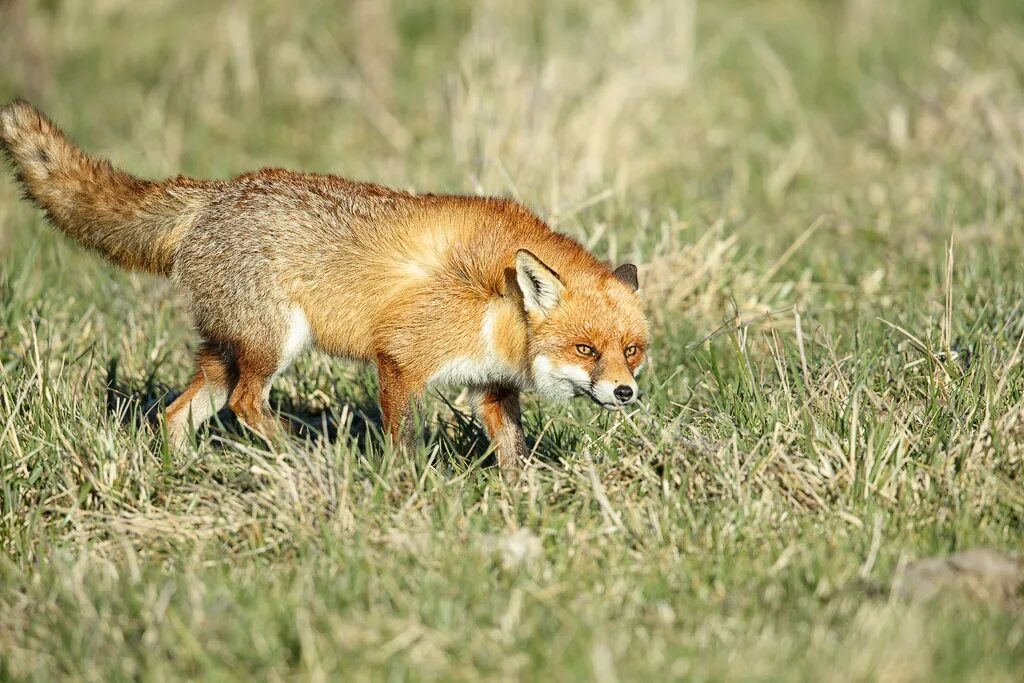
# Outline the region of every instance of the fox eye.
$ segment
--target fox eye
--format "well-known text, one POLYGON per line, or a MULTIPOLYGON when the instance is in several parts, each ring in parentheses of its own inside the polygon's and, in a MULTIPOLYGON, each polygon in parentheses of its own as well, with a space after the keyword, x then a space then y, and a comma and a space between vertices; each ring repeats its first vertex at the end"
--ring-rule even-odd
POLYGON ((626 358, 634 356, 638 351, 637 345, 633 344, 628 346, 624 350, 624 354, 626 358))
POLYGON ((583 356, 596 356, 597 354, 596 349, 589 345, 580 343, 576 345, 576 349, 579 354, 583 356))

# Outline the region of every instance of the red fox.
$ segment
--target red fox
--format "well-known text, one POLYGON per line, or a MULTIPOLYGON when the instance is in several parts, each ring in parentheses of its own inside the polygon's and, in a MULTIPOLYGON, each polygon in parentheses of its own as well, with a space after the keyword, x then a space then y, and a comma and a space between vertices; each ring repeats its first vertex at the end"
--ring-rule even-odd
POLYGON ((583 395, 606 409, 621 409, 638 399, 636 376, 647 356, 650 338, 634 264, 611 269, 572 239, 554 231, 521 204, 505 199, 410 193, 332 176, 266 169, 222 181, 175 178, 160 182, 139 179, 81 151, 51 120, 22 100, 0 108, 0 144, 15 166, 26 196, 44 211, 49 221, 72 239, 125 269, 168 276, 185 297, 201 340, 191 384, 167 409, 164 418, 169 441, 177 448, 189 442, 190 432, 226 404, 246 426, 270 441, 281 427, 267 400, 272 381, 307 348, 314 347, 332 355, 375 363, 379 377, 382 425, 396 444, 412 447, 412 408, 429 385, 464 385, 494 447, 501 471, 522 469, 528 458, 520 415, 520 391, 533 391, 555 401, 583 395))

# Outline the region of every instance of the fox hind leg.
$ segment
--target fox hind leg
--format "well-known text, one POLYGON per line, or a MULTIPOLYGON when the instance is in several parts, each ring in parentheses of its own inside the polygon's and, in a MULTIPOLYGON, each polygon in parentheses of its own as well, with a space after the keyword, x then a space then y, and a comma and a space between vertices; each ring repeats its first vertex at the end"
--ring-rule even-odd
POLYGON ((300 308, 292 308, 280 329, 281 334, 271 334, 259 343, 247 342, 236 343, 238 378, 228 400, 228 405, 239 420, 265 440, 270 443, 288 429, 287 421, 278 417, 270 407, 269 396, 271 385, 276 376, 288 368, 295 359, 309 344, 312 338, 308 320, 300 308))
POLYGON ((186 390, 166 409, 165 422, 170 443, 173 448, 182 449, 188 441, 190 427, 197 428, 226 404, 237 380, 237 369, 232 351, 228 346, 206 340, 200 347, 196 357, 196 370, 192 380, 186 390))
POLYGON ((284 369, 281 355, 265 352, 250 348, 240 348, 237 355, 238 379, 228 401, 228 406, 242 423, 266 441, 271 442, 284 432, 284 424, 273 411, 269 403, 269 395, 272 382, 276 375, 284 369))

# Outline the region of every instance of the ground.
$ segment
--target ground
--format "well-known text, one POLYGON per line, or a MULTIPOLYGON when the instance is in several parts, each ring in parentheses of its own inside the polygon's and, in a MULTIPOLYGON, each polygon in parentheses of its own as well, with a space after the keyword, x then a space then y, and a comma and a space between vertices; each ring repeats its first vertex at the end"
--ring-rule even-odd
POLYGON ((947 589, 926 600, 907 600, 900 583, 912 561, 980 547, 1020 553, 1024 515, 1024 219, 1024 5, 1016 1, 877 0, 458 2, 246 3, 10 0, 0 4, 0 101, 23 95, 42 107, 82 145, 141 175, 223 177, 269 164, 333 173, 419 190, 515 196, 605 258, 637 261, 655 337, 642 408, 624 416, 530 400, 524 414, 539 462, 523 483, 504 485, 455 393, 430 396, 423 449, 410 458, 390 451, 379 438, 373 370, 310 354, 276 383, 273 404, 312 425, 288 447, 271 452, 224 420, 184 455, 167 453, 150 419, 187 381, 196 338, 169 283, 118 271, 48 230, 5 171, 0 182, 0 678, 15 680, 746 680, 1017 681, 1024 666, 1024 617, 1019 600, 989 602, 947 589))

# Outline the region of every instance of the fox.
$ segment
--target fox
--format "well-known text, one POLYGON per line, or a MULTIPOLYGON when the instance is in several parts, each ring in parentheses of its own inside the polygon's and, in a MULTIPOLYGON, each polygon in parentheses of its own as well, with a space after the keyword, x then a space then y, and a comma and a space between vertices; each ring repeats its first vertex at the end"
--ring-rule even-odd
POLYGON ((25 197, 42 210, 49 222, 73 241, 123 269, 167 277, 186 302, 199 342, 192 381, 162 414, 162 429, 172 449, 185 449, 200 425, 227 405, 244 426, 269 443, 282 433, 283 421, 269 405, 270 385, 308 348, 377 366, 381 427, 393 445, 414 448, 413 414, 428 387, 462 387, 486 432, 501 473, 523 471, 530 459, 522 424, 521 396, 525 391, 559 403, 583 396, 606 410, 623 411, 639 399, 637 376, 647 360, 651 339, 634 263, 612 268, 572 238, 554 230, 520 202, 504 198, 415 193, 335 176, 266 168, 225 180, 200 180, 180 176, 161 181, 146 180, 117 169, 105 159, 87 154, 43 113, 22 99, 0 107, 0 147, 13 166, 25 197))

